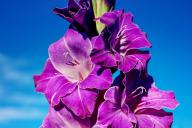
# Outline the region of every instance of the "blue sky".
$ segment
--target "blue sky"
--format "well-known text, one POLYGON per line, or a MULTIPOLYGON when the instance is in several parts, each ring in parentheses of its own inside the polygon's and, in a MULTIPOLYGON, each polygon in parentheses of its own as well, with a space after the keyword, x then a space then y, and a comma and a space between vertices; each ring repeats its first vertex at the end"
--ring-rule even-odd
MULTIPOLYGON (((66 0, 0 0, 0 6, 0 72, 1 75, 0 80, 0 127, 13 128, 35 128, 39 127, 43 119, 47 112, 48 106, 44 96, 35 92, 32 77, 32 75, 40 73, 43 68, 47 55, 47 49, 49 45, 60 38, 65 33, 68 23, 52 13, 52 9, 57 6, 62 7, 66 5, 66 0)), ((192 125, 192 94, 191 68, 192 62, 192 39, 191 41, 192 33, 192 6, 191 8, 192 2, 189 0, 139 0, 117 0, 117 8, 123 8, 127 11, 131 11, 134 15, 134 21, 148 34, 148 38, 151 42, 153 46, 151 50, 152 56, 149 65, 149 72, 154 78, 158 87, 165 90, 174 90, 177 99, 180 103, 180 106, 174 111, 174 123, 173 128, 187 128, 192 125)))

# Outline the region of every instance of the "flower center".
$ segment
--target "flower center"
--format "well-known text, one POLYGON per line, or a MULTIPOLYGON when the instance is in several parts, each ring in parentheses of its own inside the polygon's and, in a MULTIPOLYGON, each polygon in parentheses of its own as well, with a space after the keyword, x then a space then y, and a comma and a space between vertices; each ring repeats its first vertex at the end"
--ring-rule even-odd
POLYGON ((72 82, 76 82, 84 80, 90 73, 93 67, 93 64, 92 64, 90 59, 89 58, 83 61, 79 61, 75 58, 73 58, 68 52, 64 54, 64 55, 66 59, 66 60, 65 64, 69 66, 67 67, 74 69, 71 71, 75 74, 73 76, 75 77, 71 78, 69 77, 68 79, 72 82))
POLYGON ((127 103, 131 100, 136 98, 141 95, 147 92, 147 90, 142 86, 141 86, 137 88, 129 95, 128 96, 126 99, 126 103, 127 103))

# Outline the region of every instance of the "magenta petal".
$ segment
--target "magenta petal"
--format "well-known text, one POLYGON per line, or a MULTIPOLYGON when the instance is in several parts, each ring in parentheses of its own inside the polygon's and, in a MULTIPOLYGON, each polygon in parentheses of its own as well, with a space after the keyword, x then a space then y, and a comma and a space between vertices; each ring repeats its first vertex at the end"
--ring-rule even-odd
POLYGON ((105 40, 104 42, 103 36, 95 36, 97 37, 93 37, 91 40, 91 44, 92 42, 93 49, 100 50, 104 49, 105 47, 105 40))
POLYGON ((50 107, 49 112, 45 119, 44 120, 42 125, 41 128, 90 128, 90 124, 88 123, 91 122, 87 119, 81 119, 75 116, 69 111, 64 107, 60 110, 58 111, 57 112, 54 108, 50 107))
POLYGON ((92 45, 91 42, 88 37, 83 37, 83 35, 82 35, 78 32, 72 29, 68 29, 65 35, 64 36, 64 41, 66 42, 66 46, 72 55, 73 56, 77 59, 87 59, 87 58, 90 54, 92 49, 92 45))
POLYGON ((44 65, 44 69, 41 75, 36 75, 32 78, 34 78, 35 85, 36 87, 36 91, 44 93, 45 89, 46 89, 46 85, 51 78, 57 74, 59 75, 60 73, 55 70, 49 59, 46 61, 45 67, 44 65))
POLYGON ((77 88, 70 94, 62 98, 62 102, 70 109, 74 112, 74 114, 80 117, 81 118, 83 118, 90 117, 93 112, 95 106, 95 102, 97 97, 97 92, 91 90, 87 90, 81 89, 79 87, 75 87, 77 88))
POLYGON ((117 42, 118 43, 123 43, 128 42, 126 46, 125 44, 124 47, 127 47, 127 50, 133 49, 148 48, 152 46, 148 40, 147 41, 146 34, 141 31, 137 25, 133 23, 133 17, 131 13, 125 13, 122 11, 118 11, 114 10, 116 11, 106 13, 98 19, 100 20, 100 21, 106 25, 107 25, 108 29, 109 29, 113 36, 110 41, 113 41, 109 43, 116 45, 117 42), (115 38, 118 39, 120 39, 120 42, 116 41, 116 43, 115 42, 115 38))
POLYGON ((92 48, 91 43, 88 38, 84 39, 84 38, 81 34, 76 31, 72 29, 69 29, 66 33, 64 37, 49 47, 49 56, 52 63, 55 69, 61 73, 69 80, 73 82, 76 82, 86 77, 90 72, 92 68, 92 64, 91 60, 89 56, 91 52, 92 48))
POLYGON ((160 90, 153 84, 151 88, 148 91, 148 92, 147 96, 146 96, 142 98, 140 103, 137 106, 136 112, 137 111, 138 111, 145 108, 151 108, 159 110, 163 108, 174 109, 178 106, 178 102, 176 101, 174 93, 171 91, 164 91, 160 90))
POLYGON ((109 51, 105 50, 100 50, 102 51, 98 51, 98 52, 91 55, 91 59, 93 62, 93 63, 107 67, 112 67, 116 66, 116 60, 113 54, 109 51))
POLYGON ((147 110, 142 110, 142 112, 141 112, 136 115, 138 122, 139 128, 146 128, 146 126, 150 128, 171 128, 172 122, 173 122, 173 118, 172 113, 165 112, 164 110, 159 110, 149 109, 145 109, 147 110))
POLYGON ((134 68, 140 70, 145 69, 150 58, 150 54, 147 52, 140 51, 136 50, 131 50, 133 51, 129 51, 126 56, 122 57, 124 56, 118 57, 120 58, 119 61, 119 69, 124 72, 128 72, 132 69, 134 68))
POLYGON ((122 104, 121 106, 121 97, 119 92, 119 88, 116 86, 109 88, 106 92, 104 97, 105 101, 101 104, 98 110, 98 116, 97 121, 95 127, 95 128, 100 127, 105 127, 112 126, 112 128, 132 128, 133 126, 132 122, 133 123, 136 123, 136 119, 134 115, 126 104, 122 104))
POLYGON ((62 76, 55 76, 54 78, 53 76, 47 84, 47 88, 45 92, 45 95, 49 102, 52 106, 58 105, 62 97, 68 94, 69 94, 75 89, 76 85, 74 84, 72 84, 62 76))
POLYGON ((118 63, 118 68, 122 71, 126 73, 133 69, 134 68, 140 70, 145 69, 148 61, 150 58, 150 54, 140 51, 137 51, 133 50, 135 51, 131 51, 125 56, 121 56, 117 54, 116 56, 116 60, 120 63, 118 63))
POLYGON ((133 57, 137 60, 137 64, 135 68, 136 69, 141 70, 146 69, 147 65, 147 63, 149 60, 151 56, 148 52, 145 52, 139 51, 137 52, 132 55, 129 56, 135 56, 133 57))
POLYGON ((127 46, 127 47, 129 50, 132 49, 136 49, 147 48, 151 47, 151 45, 149 41, 147 40, 146 35, 146 34, 142 32, 139 28, 134 28, 130 30, 126 30, 128 31, 125 33, 127 37, 126 38, 127 41, 131 41, 130 42, 127 46))
POLYGON ((112 103, 117 103, 120 97, 119 92, 119 87, 118 86, 114 86, 110 88, 105 92, 104 98, 106 101, 110 101, 112 103))
POLYGON ((98 18, 98 20, 101 20, 99 21, 108 26, 114 25, 116 20, 117 20, 118 16, 119 13, 123 11, 119 11, 115 10, 114 11, 105 13, 104 15, 98 18))
POLYGON ((92 42, 93 50, 91 56, 92 61, 96 64, 97 64, 107 67, 112 67, 116 66, 116 61, 114 56, 111 52, 111 51, 104 49, 108 46, 105 45, 107 45, 105 40, 105 36, 101 34, 102 35, 96 36, 98 37, 93 37, 91 41, 92 42))
POLYGON ((45 68, 42 74, 38 76, 34 76, 34 79, 36 87, 36 91, 44 93, 47 99, 52 106, 59 104, 61 97, 62 97, 70 93, 74 90, 76 86, 72 84, 60 73, 55 70, 49 59, 48 59, 46 63, 45 68))
POLYGON ((101 68, 101 66, 95 65, 94 69, 93 70, 85 80, 80 83, 80 88, 82 89, 93 88, 97 89, 102 90, 109 88, 109 87, 112 82, 112 74, 110 70, 108 69, 101 68))
POLYGON ((151 46, 150 42, 147 40, 146 35, 145 33, 141 31, 137 25, 133 23, 133 17, 131 13, 123 13, 121 25, 121 27, 125 27, 123 31, 125 32, 120 34, 124 34, 126 36, 125 41, 126 39, 129 43, 127 45, 129 50, 132 49, 148 48, 152 47, 151 46))
MULTIPOLYGON (((108 126, 112 126, 112 128, 131 128, 133 127, 129 117, 129 114, 127 115, 123 112, 121 110, 117 105, 118 104, 114 104, 109 101, 104 101, 99 108, 98 113, 98 118, 95 126, 94 126, 95 128, 99 127, 104 128, 102 127, 106 128, 105 127, 107 128, 108 126)), ((128 109, 130 108, 126 108, 128 109)), ((128 111, 130 110, 126 110, 128 111)))
POLYGON ((136 67, 138 69, 145 69, 147 66, 147 62, 148 62, 150 58, 150 54, 141 54, 143 55, 139 54, 135 54, 133 55, 138 61, 138 63, 136 67))
POLYGON ((126 72, 128 72, 135 67, 138 61, 134 56, 124 56, 126 57, 121 57, 119 61, 119 66, 118 67, 121 71, 126 72))

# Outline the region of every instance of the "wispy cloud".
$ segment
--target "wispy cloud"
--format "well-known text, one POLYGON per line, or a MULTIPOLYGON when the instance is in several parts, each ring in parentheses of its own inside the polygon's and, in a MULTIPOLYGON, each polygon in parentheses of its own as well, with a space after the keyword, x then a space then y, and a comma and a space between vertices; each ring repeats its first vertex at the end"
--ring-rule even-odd
POLYGON ((23 109, 13 108, 9 107, 11 108, 0 108, 0 115, 1 113, 0 119, 0 123, 7 123, 14 120, 29 120, 34 119, 32 120, 37 119, 44 119, 42 118, 46 115, 44 113, 36 109, 29 109, 27 108, 23 109))
POLYGON ((6 102, 6 101, 10 103, 10 102, 15 104, 16 102, 16 104, 29 105, 42 106, 43 104, 43 106, 47 104, 47 102, 45 98, 43 97, 45 96, 37 96, 35 97, 32 95, 20 94, 22 93, 18 94, 20 93, 16 94, 13 94, 9 96, 6 96, 6 98, 4 102, 6 102))
POLYGON ((0 124, 13 121, 14 120, 18 121, 29 120, 40 119, 42 120, 46 113, 47 109, 43 109, 47 104, 47 102, 43 95, 39 95, 34 93, 33 86, 32 88, 33 84, 32 75, 37 71, 30 67, 32 66, 31 65, 30 60, 21 58, 15 58, 0 53, 0 75, 1 73, 0 82, 0 102, 3 106, 0 106, 0 124), (26 86, 20 86, 19 88, 19 85, 29 85, 28 87, 26 86))
POLYGON ((23 85, 30 84, 32 81, 32 75, 34 71, 30 70, 30 62, 29 64, 28 60, 21 58, 12 58, 0 53, 0 72, 1 76, 0 80, 3 81, 9 81, 17 83, 17 85, 23 85), (25 67, 26 68, 27 66, 28 70, 23 70, 21 69, 25 67))
POLYGON ((0 102, 3 106, 0 107, 0 127, 1 125, 1 124, 5 124, 11 122, 11 121, 15 121, 34 120, 42 120, 47 112, 45 111, 48 111, 44 108, 48 108, 47 106, 47 102, 43 95, 35 95, 32 93, 27 94, 23 92, 19 92, 15 93, 9 92, 4 86, 0 86, 0 97, 5 97, 0 99, 0 102))
POLYGON ((9 104, 14 104, 18 105, 29 106, 31 107, 31 105, 34 106, 43 106, 47 104, 47 102, 44 96, 40 94, 31 92, 29 93, 24 92, 16 90, 13 92, 7 89, 6 90, 6 86, 0 85, 0 97, 4 97, 5 98, 0 98, 0 103, 9 104))
POLYGON ((0 84, 0 96, 1 96, 5 93, 4 90, 3 86, 4 85, 0 84))

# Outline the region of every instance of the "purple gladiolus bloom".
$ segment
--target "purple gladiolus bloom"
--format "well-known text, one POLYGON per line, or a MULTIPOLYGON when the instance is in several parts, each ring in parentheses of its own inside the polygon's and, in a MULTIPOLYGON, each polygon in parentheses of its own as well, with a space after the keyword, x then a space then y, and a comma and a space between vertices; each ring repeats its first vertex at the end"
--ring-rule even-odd
POLYGON ((170 109, 174 109, 178 104, 176 100, 175 99, 173 92, 167 91, 162 91, 156 88, 154 84, 153 84, 149 90, 150 91, 146 92, 145 88, 143 87, 139 87, 129 95, 126 95, 126 91, 123 91, 123 93, 120 93, 120 91, 119 87, 115 86, 112 87, 107 90, 104 97, 105 101, 100 105, 99 109, 97 122, 95 126, 95 128, 108 128, 106 127, 111 126, 114 128, 133 128, 137 127, 141 128, 145 128, 146 126, 152 128, 170 128, 173 120, 172 113, 165 112, 163 109, 165 107, 170 109), (138 96, 142 95, 143 93, 147 93, 147 94, 148 95, 142 97, 139 101, 137 100, 138 96))
POLYGON ((171 109, 175 109, 178 104, 172 91, 164 91, 159 89, 155 86, 153 78, 148 74, 147 67, 147 63, 150 58, 150 54, 148 50, 151 46, 150 42, 147 39, 145 33, 141 31, 137 25, 132 22, 132 13, 126 13, 122 10, 113 10, 115 6, 115 0, 69 0, 67 8, 55 8, 54 12, 65 19, 70 22, 70 26, 66 33, 61 39, 50 45, 49 50, 48 48, 49 57, 46 62, 43 72, 39 75, 34 76, 36 91, 44 94, 49 102, 49 111, 42 124, 41 128, 147 128, 170 128, 173 121, 173 114, 165 111, 164 108, 171 109), (116 75, 115 71, 118 71, 119 75, 116 75))
POLYGON ((95 50, 92 54, 92 59, 95 63, 103 65, 103 66, 112 67, 117 66, 121 71, 125 72, 129 72, 132 68, 138 69, 142 69, 146 67, 146 64, 150 57, 150 54, 146 51, 139 50, 142 48, 150 48, 151 46, 150 42, 146 39, 146 34, 141 31, 138 27, 137 25, 132 22, 132 15, 129 13, 124 13, 124 11, 119 11, 115 10, 115 11, 105 13, 105 14, 97 19, 101 22, 106 25, 106 29, 98 36, 93 38, 92 41, 95 50))
POLYGON ((56 106, 61 102, 74 113, 77 117, 83 118, 90 117, 93 112, 98 94, 98 90, 103 90, 108 88, 112 82, 112 75, 110 69, 105 69, 98 65, 93 64, 89 55, 90 55, 92 48, 90 40, 87 38, 84 39, 83 35, 72 29, 69 29, 64 36, 64 37, 49 47, 49 59, 47 60, 45 68, 42 74, 38 76, 34 76, 36 86, 36 90, 40 92, 44 93, 52 107, 56 106))

